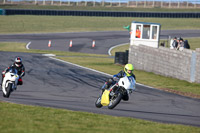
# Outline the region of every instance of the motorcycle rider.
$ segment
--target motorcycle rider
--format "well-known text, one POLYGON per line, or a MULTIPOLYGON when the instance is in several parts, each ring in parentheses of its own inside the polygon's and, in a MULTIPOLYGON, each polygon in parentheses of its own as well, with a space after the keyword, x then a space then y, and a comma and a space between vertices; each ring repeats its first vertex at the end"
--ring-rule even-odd
MULTIPOLYGON (((130 77, 130 76, 134 77, 135 81, 136 79, 136 78, 134 74, 133 73, 134 68, 132 64, 126 64, 123 71, 122 69, 118 74, 114 75, 113 76, 113 77, 108 79, 105 83, 102 88, 102 92, 104 92, 105 89, 107 89, 112 85, 113 85, 118 81, 120 80, 118 79, 125 77, 125 76, 130 77)), ((126 101, 128 101, 129 98, 127 93, 122 99, 126 101)))
POLYGON ((5 69, 2 73, 2 80, 1 85, 3 82, 3 78, 5 77, 5 73, 9 71, 11 69, 16 69, 17 70, 17 74, 18 74, 20 78, 19 78, 17 86, 18 85, 22 85, 23 83, 22 78, 25 74, 25 68, 23 64, 22 63, 22 59, 20 57, 16 57, 18 58, 15 58, 15 62, 9 67, 5 69))

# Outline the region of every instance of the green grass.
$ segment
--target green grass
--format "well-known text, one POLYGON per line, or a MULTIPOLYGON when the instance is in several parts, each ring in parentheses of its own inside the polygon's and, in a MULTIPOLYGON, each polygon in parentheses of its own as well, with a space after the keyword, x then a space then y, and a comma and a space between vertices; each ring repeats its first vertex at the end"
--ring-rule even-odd
POLYGON ((111 50, 111 55, 114 56, 115 56, 115 52, 126 52, 124 51, 129 50, 129 48, 130 44, 124 44, 126 45, 122 45, 115 48, 111 50))
POLYGON ((5 9, 35 9, 42 10, 40 9, 53 10, 83 10, 100 11, 137 11, 154 12, 199 12, 200 10, 199 8, 170 8, 144 8, 140 7, 136 8, 118 7, 107 7, 95 6, 97 7, 89 6, 85 7, 85 6, 56 6, 48 5, 30 5, 0 5, 0 8, 5 9))
POLYGON ((191 49, 195 50, 196 48, 200 48, 200 38, 186 38, 186 41, 187 39, 190 45, 191 49))
POLYGON ((162 27, 162 30, 179 29, 200 29, 200 19, 191 19, 193 18, 187 19, 178 19, 172 18, 174 19, 164 18, 135 18, 121 17, 123 18, 117 17, 91 17, 69 16, 40 16, 28 15, 20 16, 22 15, 18 15, 16 16, 0 16, 0 34, 13 33, 34 33, 55 32, 70 32, 91 31, 118 31, 125 30, 122 26, 129 25, 130 25, 132 21, 153 22, 157 23, 161 23, 162 27))
POLYGON ((200 132, 200 128, 188 126, 168 124, 165 124, 147 121, 135 119, 134 118, 118 117, 89 113, 84 112, 72 111, 61 109, 48 108, 44 107, 30 106, 15 104, 3 102, 0 102, 1 109, 0 110, 1 117, 0 118, 1 121, 0 128, 1 133, 101 133, 105 132, 114 133, 152 133, 156 132, 161 133, 159 132, 166 133, 195 133, 200 132))

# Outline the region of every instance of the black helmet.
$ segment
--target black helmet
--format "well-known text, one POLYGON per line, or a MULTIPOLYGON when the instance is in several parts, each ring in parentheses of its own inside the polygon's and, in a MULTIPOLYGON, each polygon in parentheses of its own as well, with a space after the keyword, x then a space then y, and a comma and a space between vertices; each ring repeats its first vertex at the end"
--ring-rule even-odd
POLYGON ((179 39, 183 41, 183 38, 179 37, 181 38, 179 39))
POLYGON ((22 59, 19 57, 18 56, 15 60, 15 65, 16 67, 20 67, 22 64, 22 59))

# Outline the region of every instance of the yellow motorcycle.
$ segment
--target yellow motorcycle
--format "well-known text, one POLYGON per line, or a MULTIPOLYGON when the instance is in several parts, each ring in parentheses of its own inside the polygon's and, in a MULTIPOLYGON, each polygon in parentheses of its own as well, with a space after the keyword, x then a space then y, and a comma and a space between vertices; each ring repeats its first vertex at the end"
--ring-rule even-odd
POLYGON ((121 99, 128 102, 129 96, 135 89, 136 82, 134 78, 132 76, 128 77, 126 76, 124 77, 119 79, 119 81, 117 82, 108 89, 103 91, 97 99, 95 103, 95 104, 97 108, 101 108, 103 106, 108 106, 109 109, 113 109, 114 108, 120 103, 121 99))

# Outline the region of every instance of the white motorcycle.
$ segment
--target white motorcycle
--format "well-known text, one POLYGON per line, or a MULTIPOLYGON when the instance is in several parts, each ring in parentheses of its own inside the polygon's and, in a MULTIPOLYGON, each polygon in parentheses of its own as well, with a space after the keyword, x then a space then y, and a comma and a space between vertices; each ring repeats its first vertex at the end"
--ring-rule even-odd
POLYGON ((19 76, 17 73, 17 70, 15 69, 9 69, 8 72, 5 73, 5 76, 3 80, 2 85, 3 96, 7 98, 9 98, 10 95, 12 91, 16 90, 17 88, 18 81, 20 77, 19 76))
POLYGON ((129 95, 135 90, 135 86, 136 82, 134 78, 133 77, 129 77, 125 76, 125 77, 119 79, 119 81, 117 82, 108 89, 107 89, 102 93, 100 95, 97 99, 95 103, 95 104, 97 108, 101 108, 103 106, 108 106, 109 109, 113 109, 114 108, 120 103, 121 99, 125 100, 126 102, 129 98, 129 95))

